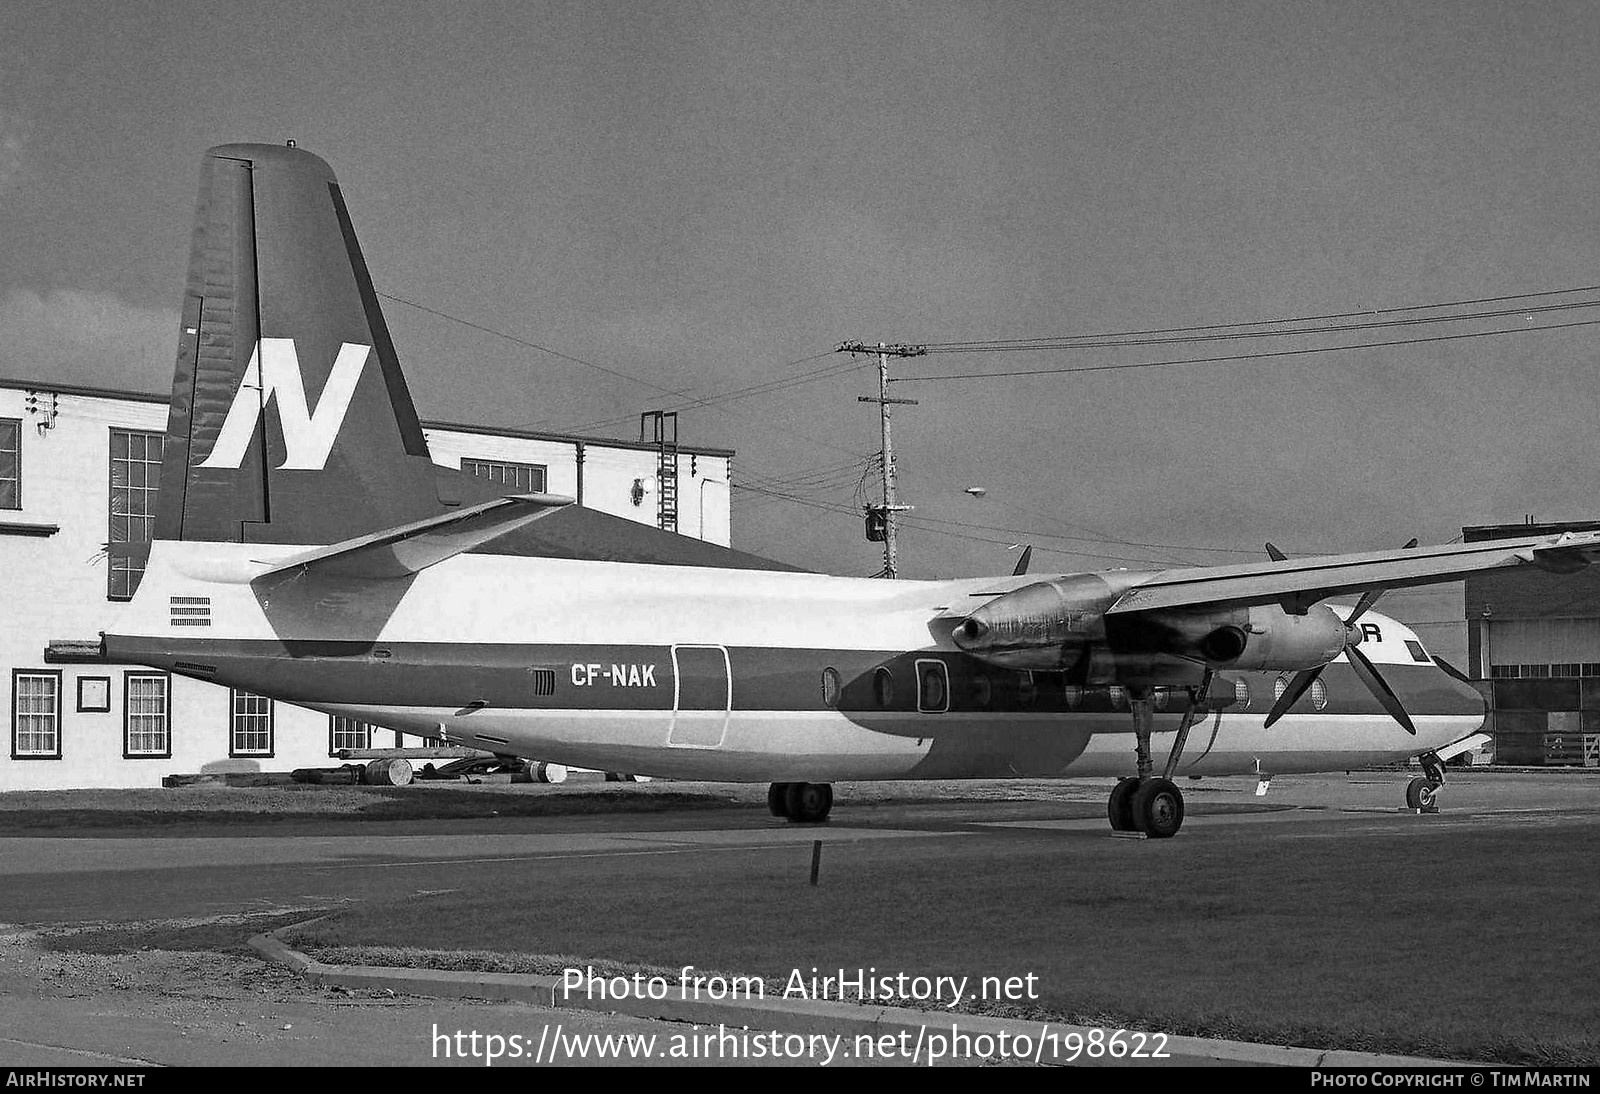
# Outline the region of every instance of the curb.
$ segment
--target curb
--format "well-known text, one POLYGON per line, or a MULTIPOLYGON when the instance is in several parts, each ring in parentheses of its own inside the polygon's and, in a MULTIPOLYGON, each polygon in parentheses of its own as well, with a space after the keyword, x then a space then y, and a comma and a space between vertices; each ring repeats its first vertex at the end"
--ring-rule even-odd
MULTIPOLYGON (((733 1001, 670 997, 656 1000, 635 992, 598 998, 562 991, 562 978, 553 975, 447 971, 428 969, 321 964, 268 934, 253 936, 248 944, 269 961, 284 965, 314 983, 349 988, 366 988, 427 997, 525 1003, 555 1009, 573 1009, 703 1025, 774 1029, 797 1034, 836 1034, 919 1038, 931 1032, 953 1038, 958 1030, 969 1037, 1030 1038, 1044 1049, 1040 1034, 1045 1029, 1062 1041, 1074 1034, 1086 1041, 1096 1031, 1104 1041, 1113 1031, 1061 1023, 822 1000, 768 999, 733 1001)), ((1339 1050, 1324 1050, 1182 1036, 1167 1036, 1161 1060, 1098 1057, 1042 1061, 1088 1065, 1161 1064, 1172 1065, 1221 1064, 1308 1068, 1321 1067, 1403 1068, 1472 1066, 1467 1062, 1339 1050)))

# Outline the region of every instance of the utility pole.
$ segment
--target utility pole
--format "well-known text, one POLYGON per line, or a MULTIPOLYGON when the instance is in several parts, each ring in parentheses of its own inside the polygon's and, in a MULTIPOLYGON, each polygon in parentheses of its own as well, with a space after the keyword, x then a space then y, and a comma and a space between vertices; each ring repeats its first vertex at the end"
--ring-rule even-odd
POLYGON ((888 393, 888 363, 890 356, 907 357, 926 354, 926 347, 898 344, 879 343, 874 348, 859 342, 844 342, 838 348, 838 352, 875 353, 878 357, 879 391, 877 396, 859 396, 857 401, 877 403, 880 407, 883 472, 883 502, 881 506, 868 508, 868 540, 880 538, 873 533, 881 526, 885 557, 884 578, 895 579, 898 575, 898 558, 896 514, 915 507, 898 504, 896 493, 896 469, 892 446, 891 405, 917 405, 917 400, 890 397, 888 393))

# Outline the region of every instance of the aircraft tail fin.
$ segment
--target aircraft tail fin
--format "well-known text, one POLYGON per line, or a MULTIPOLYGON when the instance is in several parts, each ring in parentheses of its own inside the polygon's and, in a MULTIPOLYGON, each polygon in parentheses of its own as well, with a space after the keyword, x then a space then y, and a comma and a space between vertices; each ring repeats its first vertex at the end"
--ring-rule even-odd
POLYGON ((232 144, 212 148, 204 156, 157 507, 155 539, 329 545, 445 512, 429 451, 337 181, 322 158, 290 146, 232 144))

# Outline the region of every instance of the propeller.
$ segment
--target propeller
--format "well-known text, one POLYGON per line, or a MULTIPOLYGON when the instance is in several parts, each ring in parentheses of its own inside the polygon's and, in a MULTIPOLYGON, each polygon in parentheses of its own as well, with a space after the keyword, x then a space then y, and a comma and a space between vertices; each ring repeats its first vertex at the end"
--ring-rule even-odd
MULTIPOLYGON (((1352 669, 1385 710, 1410 734, 1416 735, 1414 723, 1397 696, 1372 663, 1358 648, 1363 636, 1355 623, 1376 604, 1386 590, 1382 588, 1372 588, 1363 593, 1352 612, 1345 620, 1347 631, 1345 651, 1352 669)), ((1326 668, 1325 664, 1297 672, 1269 712, 1264 722, 1264 728, 1269 728, 1299 700, 1326 668)), ((1280 550, 1268 543, 1267 552, 1276 561, 1287 560, 1280 550)), ((1414 537, 1401 548, 1408 550, 1416 547, 1419 541, 1414 537)))

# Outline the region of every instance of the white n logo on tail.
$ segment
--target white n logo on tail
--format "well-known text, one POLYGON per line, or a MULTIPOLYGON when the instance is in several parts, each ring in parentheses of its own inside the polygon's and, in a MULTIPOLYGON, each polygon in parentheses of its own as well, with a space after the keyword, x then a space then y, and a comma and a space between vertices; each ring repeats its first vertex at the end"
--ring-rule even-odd
POLYGON ((198 467, 240 468, 264 405, 275 398, 287 455, 279 469, 323 470, 371 350, 369 345, 343 343, 313 414, 308 408, 300 366, 293 338, 261 338, 248 366, 211 452, 198 467))

